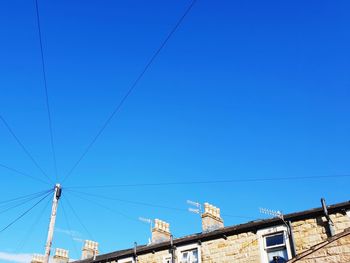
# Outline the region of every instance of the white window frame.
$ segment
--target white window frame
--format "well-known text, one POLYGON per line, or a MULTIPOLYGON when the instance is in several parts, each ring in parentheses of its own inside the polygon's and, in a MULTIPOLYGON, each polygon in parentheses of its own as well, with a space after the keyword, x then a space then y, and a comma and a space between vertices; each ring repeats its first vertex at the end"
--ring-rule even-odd
MULTIPOLYGON (((266 242, 265 237, 268 236, 280 233, 283 233, 284 237, 285 246, 287 251, 288 260, 292 258, 291 248, 290 244, 290 240, 288 236, 288 230, 286 226, 284 225, 278 225, 280 226, 276 226, 259 230, 258 229, 257 234, 259 242, 259 247, 260 253, 261 263, 268 263, 267 253, 266 242)), ((276 245, 275 247, 278 247, 282 245, 280 245, 276 245)), ((274 247, 274 246, 267 248, 269 249, 274 247)))
POLYGON ((202 263, 201 252, 201 247, 196 242, 195 244, 185 245, 186 246, 177 247, 176 252, 177 261, 180 262, 181 258, 183 252, 191 250, 197 249, 198 257, 198 263, 202 263))
POLYGON ((263 243, 264 241, 264 246, 265 250, 277 248, 282 247, 286 247, 286 240, 285 233, 283 232, 276 232, 276 233, 265 235, 264 238, 263 243), (281 235, 279 234, 283 234, 284 237, 283 242, 282 244, 274 245, 275 246, 270 246, 268 247, 266 243, 266 237, 272 237, 270 236, 281 235))
POLYGON ((120 259, 116 262, 119 263, 129 263, 127 262, 135 263, 135 261, 133 257, 129 257, 127 258, 120 259))

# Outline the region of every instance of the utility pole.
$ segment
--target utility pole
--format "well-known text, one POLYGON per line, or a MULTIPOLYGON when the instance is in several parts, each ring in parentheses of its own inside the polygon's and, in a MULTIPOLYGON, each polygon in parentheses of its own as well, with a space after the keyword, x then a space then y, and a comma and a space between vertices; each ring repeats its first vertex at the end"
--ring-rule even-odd
POLYGON ((60 184, 56 184, 55 187, 54 195, 52 205, 52 209, 51 213, 49 226, 47 240, 45 250, 45 254, 44 263, 48 263, 49 261, 50 254, 52 243, 53 236, 54 232, 54 228, 56 219, 57 210, 58 202, 61 196, 62 190, 60 184))

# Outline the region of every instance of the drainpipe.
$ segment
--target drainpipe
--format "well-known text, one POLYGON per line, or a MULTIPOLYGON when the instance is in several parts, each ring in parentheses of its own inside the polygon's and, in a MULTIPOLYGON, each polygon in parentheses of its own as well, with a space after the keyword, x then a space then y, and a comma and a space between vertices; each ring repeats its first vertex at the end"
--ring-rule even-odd
POLYGON ((176 262, 175 259, 175 252, 176 248, 173 243, 173 235, 171 235, 170 238, 170 247, 171 259, 171 263, 175 263, 176 262))
POLYGON ((293 230, 292 226, 291 221, 289 221, 287 222, 289 231, 289 237, 291 249, 292 258, 294 258, 297 254, 296 250, 295 241, 294 237, 293 230))
POLYGON ((139 262, 138 261, 137 254, 137 242, 134 242, 134 255, 133 255, 135 263, 139 262))
POLYGON ((330 236, 334 236, 335 234, 334 224, 330 217, 328 213, 328 211, 325 200, 324 198, 321 198, 321 202, 324 214, 325 218, 326 217, 328 225, 328 229, 330 234, 330 236))

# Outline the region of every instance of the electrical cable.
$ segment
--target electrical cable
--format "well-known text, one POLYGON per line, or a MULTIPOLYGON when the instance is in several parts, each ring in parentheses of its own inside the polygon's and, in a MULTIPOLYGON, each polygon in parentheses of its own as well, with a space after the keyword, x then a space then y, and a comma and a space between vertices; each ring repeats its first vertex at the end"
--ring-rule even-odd
MULTIPOLYGON (((185 212, 187 213, 190 210, 183 208, 173 207, 156 204, 147 203, 145 202, 133 201, 122 199, 100 195, 84 192, 66 189, 66 191, 75 193, 76 194, 84 195, 98 198, 108 200, 121 202, 133 204, 137 205, 150 207, 164 209, 176 211, 185 212)), ((257 220, 256 219, 256 218, 248 216, 239 215, 221 214, 222 216, 234 218, 251 219, 257 220)), ((91 202, 91 200, 88 201, 91 202)))
POLYGON ((87 228, 78 215, 75 211, 73 207, 69 201, 67 197, 65 199, 69 207, 73 213, 77 220, 84 229, 88 235, 90 239, 95 240, 93 236, 88 230, 87 228))
POLYGON ((66 223, 67 229, 68 227, 69 235, 70 235, 72 244, 76 254, 76 257, 79 257, 79 253, 75 242, 74 241, 74 237, 71 230, 72 229, 67 216, 65 209, 63 204, 64 204, 62 201, 62 209, 66 223))
POLYGON ((20 175, 24 176, 37 181, 44 184, 51 184, 47 181, 45 181, 41 179, 28 174, 20 171, 16 169, 3 164, 0 164, 0 168, 1 167, 8 170, 20 175))
POLYGON ((0 205, 2 204, 11 202, 26 198, 31 197, 38 194, 46 193, 50 191, 52 191, 52 189, 48 189, 50 190, 46 190, 38 192, 35 193, 22 196, 11 199, 6 200, 2 201, 0 201, 0 205))
POLYGON ((40 47, 41 60, 42 68, 43 79, 45 91, 45 96, 46 106, 48 117, 50 136, 51 148, 53 156, 54 168, 55 173, 56 181, 58 181, 57 162, 56 157, 56 153, 54 143, 53 128, 52 123, 52 119, 49 101, 47 82, 46 71, 45 61, 44 56, 42 40, 42 35, 39 10, 38 1, 39 0, 35 0, 36 17, 37 23, 38 34, 40 47))
POLYGON ((160 53, 166 45, 170 39, 177 30, 185 18, 189 13, 197 1, 198 0, 192 0, 191 4, 187 8, 175 25, 171 30, 158 48, 152 56, 138 76, 132 84, 126 93, 122 98, 113 111, 104 123, 100 129, 86 148, 83 153, 76 162, 68 173, 64 178, 62 182, 64 183, 68 177, 69 177, 79 164, 86 155, 97 140, 111 121, 114 117, 119 111, 123 105, 135 88, 139 82, 143 77, 155 60, 160 53))
POLYGON ((53 183, 53 182, 51 179, 45 172, 37 162, 24 145, 16 135, 2 115, 0 115, 0 119, 3 123, 9 132, 16 141, 23 151, 30 159, 33 163, 41 172, 49 181, 53 183))
POLYGON ((35 227, 38 226, 39 223, 43 215, 44 215, 47 208, 50 203, 50 201, 52 200, 48 199, 45 205, 33 222, 33 223, 26 233, 21 241, 18 246, 16 250, 18 252, 22 251, 23 247, 25 246, 34 230, 35 230, 35 227))
POLYGON ((42 198, 40 200, 27 210, 15 219, 6 226, 0 230, 0 233, 4 232, 7 229, 23 217, 33 209, 40 203, 49 196, 52 192, 52 191, 50 192, 42 198))
POLYGON ((180 211, 184 211, 188 212, 188 210, 187 209, 172 207, 162 205, 147 203, 145 202, 133 201, 122 199, 112 197, 108 197, 101 195, 94 194, 78 191, 66 189, 67 191, 71 191, 76 193, 79 194, 95 197, 102 199, 115 201, 132 204, 138 205, 151 207, 164 209, 180 211))
POLYGON ((86 202, 87 200, 90 203, 96 204, 95 205, 110 211, 124 217, 125 218, 132 221, 136 221, 139 222, 139 221, 132 217, 125 214, 121 212, 111 208, 93 200, 83 197, 82 196, 77 194, 73 192, 70 192, 68 193, 86 202))
MULTIPOLYGON (((31 201, 43 196, 46 193, 42 193, 44 194, 37 195, 33 197, 31 197, 21 201, 21 202, 15 204, 10 206, 8 204, 6 208, 0 211, 0 214, 2 214, 8 211, 17 207, 18 207, 22 206, 31 201)), ((49 191, 45 192, 47 193, 51 192, 49 191)))
POLYGON ((311 176, 304 176, 296 177, 298 176, 290 177, 282 177, 260 178, 235 179, 219 180, 197 181, 186 181, 170 182, 148 183, 121 184, 109 185, 102 185, 80 186, 75 186, 65 187, 65 189, 101 189, 108 188, 131 187, 148 187, 161 186, 182 185, 186 185, 209 184, 218 184, 235 183, 239 183, 250 182, 248 183, 259 182, 281 181, 288 180, 306 180, 335 178, 350 177, 350 174, 343 174, 345 175, 311 176))

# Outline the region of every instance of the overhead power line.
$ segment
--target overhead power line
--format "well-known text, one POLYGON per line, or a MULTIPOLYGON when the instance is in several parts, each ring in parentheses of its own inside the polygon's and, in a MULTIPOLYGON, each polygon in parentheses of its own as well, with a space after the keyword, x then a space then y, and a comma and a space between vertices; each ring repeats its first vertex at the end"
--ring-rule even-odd
POLYGON ((47 199, 47 201, 45 205, 41 211, 40 211, 30 227, 26 233, 23 237, 23 238, 19 243, 16 250, 14 251, 21 252, 23 248, 30 239, 30 237, 35 229, 38 225, 46 210, 50 203, 50 199, 47 199))
POLYGON ((48 117, 50 136, 51 147, 53 156, 54 167, 55 177, 56 175, 56 180, 58 180, 57 165, 56 154, 54 145, 54 141, 53 130, 51 113, 49 101, 47 82, 46 71, 45 61, 44 56, 42 40, 42 35, 40 17, 38 2, 38 0, 35 0, 35 4, 37 23, 38 34, 40 47, 41 60, 42 68, 43 79, 45 91, 45 97, 47 113, 48 117))
POLYGON ((88 229, 87 228, 76 212, 75 210, 69 201, 66 195, 65 194, 65 199, 69 207, 73 213, 77 220, 83 228, 88 235, 90 239, 95 240, 95 239, 88 229))
POLYGON ((16 169, 3 164, 0 164, 0 168, 1 167, 17 174, 23 176, 27 177, 33 180, 35 180, 44 184, 49 184, 49 182, 28 174, 20 171, 16 169))
POLYGON ((67 215, 63 204, 64 204, 62 201, 62 209, 66 223, 67 229, 68 227, 68 232, 71 238, 71 241, 76 254, 76 257, 79 257, 79 254, 78 249, 75 242, 74 241, 74 237, 73 233, 71 229, 72 229, 67 215))
POLYGON ((144 183, 122 184, 99 185, 81 186, 74 186, 66 187, 66 189, 95 189, 112 188, 133 187, 155 187, 160 186, 183 185, 189 185, 212 184, 218 184, 235 183, 239 183, 252 182, 250 183, 259 182, 270 182, 277 181, 306 180, 326 179, 339 178, 346 178, 350 177, 350 174, 343 175, 309 176, 301 176, 281 177, 259 178, 240 178, 236 179, 216 180, 191 181, 164 182, 152 183, 144 183))
POLYGON ((9 203, 15 201, 16 201, 30 197, 36 196, 36 195, 40 194, 44 194, 52 190, 53 189, 48 189, 50 190, 46 190, 38 192, 35 193, 22 196, 21 196, 14 198, 6 200, 0 201, 0 205, 2 204, 9 203))
POLYGON ((23 217, 33 209, 40 203, 49 196, 52 192, 51 190, 48 194, 47 194, 37 202, 31 207, 12 221, 10 223, 0 230, 0 233, 4 232, 7 229, 23 217))
POLYGON ((82 196, 81 194, 77 194, 77 193, 70 191, 65 192, 72 195, 74 195, 73 196, 82 200, 89 203, 95 204, 95 205, 110 211, 129 220, 139 222, 138 220, 133 217, 130 216, 119 211, 120 210, 113 209, 105 205, 95 201, 95 200, 90 199, 82 196))
POLYGON ((98 139, 114 117, 119 111, 135 88, 153 63, 157 57, 177 30, 183 21, 190 12, 197 1, 198 0, 192 0, 191 4, 187 8, 175 25, 171 30, 158 48, 151 57, 135 80, 112 112, 92 140, 88 145, 82 154, 79 158, 65 177, 64 176, 63 183, 70 176, 98 139))
POLYGON ((27 149, 24 145, 16 135, 8 123, 4 118, 4 117, 0 115, 0 119, 3 123, 9 132, 16 141, 23 151, 30 159, 33 163, 48 180, 53 183, 53 182, 51 179, 40 166, 29 151, 27 149))
POLYGON ((31 201, 43 196, 45 194, 50 192, 51 190, 43 193, 37 194, 35 196, 15 201, 12 201, 12 203, 3 205, 1 205, 2 210, 0 210, 0 214, 2 214, 17 207, 19 207, 25 205, 27 203, 31 202, 31 201))
POLYGON ((165 209, 188 212, 188 210, 184 208, 180 208, 167 206, 163 205, 149 203, 145 202, 137 201, 133 201, 122 199, 117 198, 113 197, 109 197, 101 195, 84 192, 66 189, 67 191, 71 191, 75 193, 97 198, 102 199, 116 201, 124 203, 134 204, 137 205, 151 207, 165 209))
MULTIPOLYGON (((144 202, 138 201, 133 201, 111 197, 84 192, 65 189, 69 192, 73 193, 78 197, 84 200, 82 196, 83 195, 107 200, 116 201, 120 202, 133 204, 135 205, 144 206, 163 209, 176 211, 181 212, 188 212, 188 209, 163 205, 144 202)), ((252 219, 257 219, 250 216, 238 215, 226 214, 222 214, 222 216, 235 218, 252 219)), ((95 203, 98 205, 114 212, 117 212, 117 211, 114 210, 99 203, 95 203)), ((122 213, 118 211, 119 212, 118 213, 127 218, 135 221, 135 219, 122 213)), ((84 201, 93 202, 91 199, 86 199, 86 197, 84 201)))

